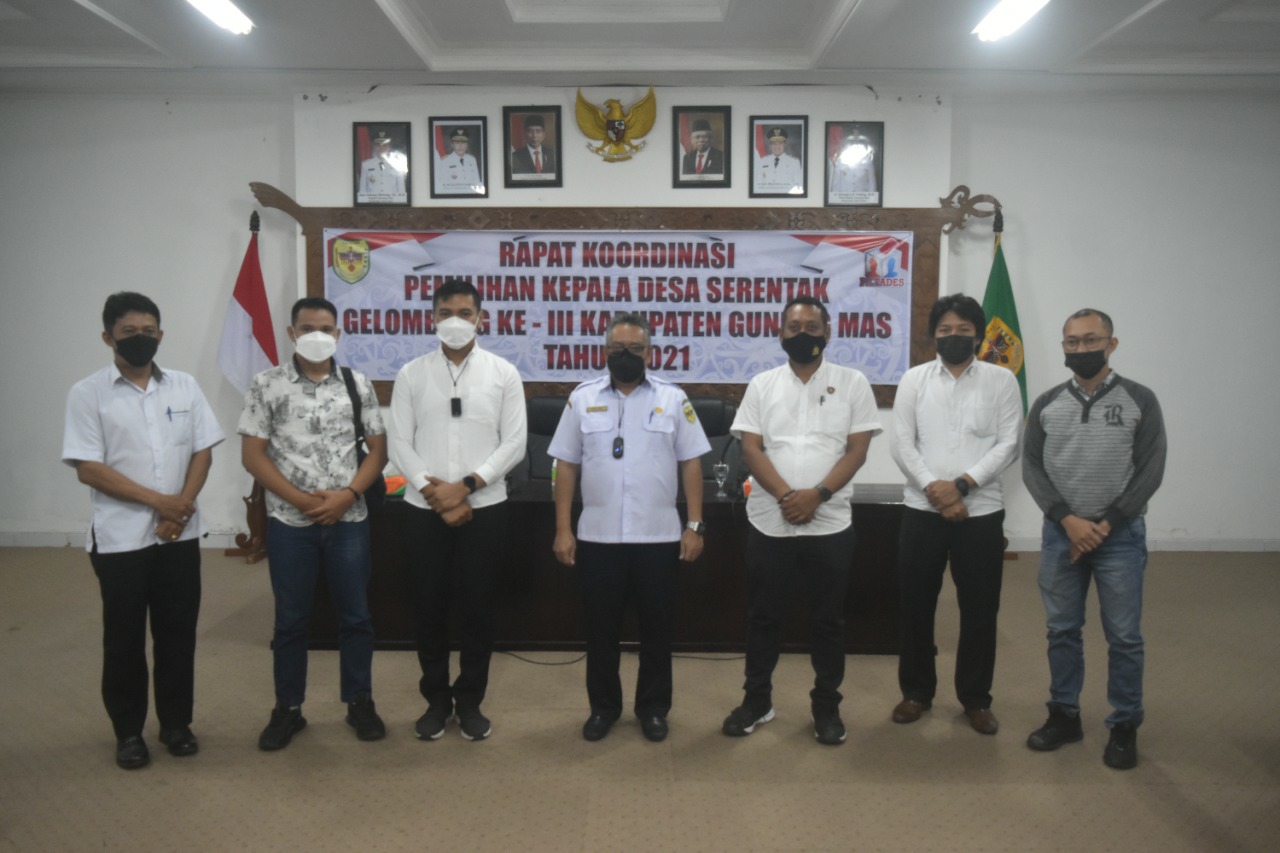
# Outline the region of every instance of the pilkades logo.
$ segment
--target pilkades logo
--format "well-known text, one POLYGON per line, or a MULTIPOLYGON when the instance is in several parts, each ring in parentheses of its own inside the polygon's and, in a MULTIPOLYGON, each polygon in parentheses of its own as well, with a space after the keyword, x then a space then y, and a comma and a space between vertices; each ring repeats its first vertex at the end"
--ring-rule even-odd
POLYGON ((859 287, 902 287, 906 285, 907 280, 903 273, 908 266, 908 246, 904 241, 894 238, 890 238, 878 247, 871 248, 864 253, 864 276, 859 279, 859 287))
POLYGON ((332 266, 335 273, 340 279, 352 285, 363 279, 369 273, 371 265, 368 240, 346 240, 338 237, 334 242, 332 252, 332 266))

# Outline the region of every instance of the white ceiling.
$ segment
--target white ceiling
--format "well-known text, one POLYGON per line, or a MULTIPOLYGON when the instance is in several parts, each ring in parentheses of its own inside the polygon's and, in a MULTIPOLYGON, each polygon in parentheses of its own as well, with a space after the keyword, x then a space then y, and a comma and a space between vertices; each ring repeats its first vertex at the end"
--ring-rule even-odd
POLYGON ((184 0, 0 0, 0 92, 287 94, 325 89, 424 84, 555 86, 648 85, 717 86, 835 84, 956 94, 975 91, 1067 91, 1123 88, 1280 89, 1280 0, 1054 0, 1020 32, 1004 42, 983 44, 969 33, 996 0, 237 0, 257 26, 249 37, 235 37, 212 26, 184 0))

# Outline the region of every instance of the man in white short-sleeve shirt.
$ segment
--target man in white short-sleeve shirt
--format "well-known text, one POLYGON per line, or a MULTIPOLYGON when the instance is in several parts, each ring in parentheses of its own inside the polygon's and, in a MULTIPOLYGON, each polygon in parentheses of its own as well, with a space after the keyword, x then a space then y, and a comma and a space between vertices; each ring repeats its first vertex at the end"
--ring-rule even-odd
POLYGON ((619 669, 621 628, 628 595, 635 597, 640 629, 640 664, 633 707, 646 739, 661 742, 668 734, 667 716, 672 702, 672 638, 679 562, 696 560, 703 546, 701 458, 711 447, 684 390, 645 372, 651 354, 649 325, 641 314, 619 313, 612 317, 605 334, 608 374, 578 385, 570 397, 547 453, 557 460, 555 555, 563 564, 580 568, 587 636, 587 687, 591 713, 583 728, 584 739, 595 742, 605 737, 624 709, 619 669), (571 523, 572 501, 580 478, 583 507, 575 538, 571 523), (689 521, 682 527, 676 505, 678 475, 685 491, 689 521))
POLYGON ((826 361, 821 355, 831 335, 829 312, 815 297, 801 296, 790 301, 782 312, 781 343, 789 362, 752 378, 730 431, 741 440, 743 458, 752 475, 747 508, 750 522, 745 556, 751 585, 743 703, 725 719, 722 729, 727 736, 743 736, 773 718, 771 676, 780 652, 782 619, 793 587, 803 588, 811 627, 811 655, 816 684, 810 693, 815 739, 832 746, 845 740, 845 728, 838 712, 845 664, 844 608, 854 542, 851 512, 852 478, 864 463, 871 438, 881 430, 874 394, 864 374, 826 361))
POLYGON ((143 294, 123 292, 108 297, 103 312, 103 342, 113 350, 113 364, 77 383, 68 395, 62 458, 91 489, 93 513, 86 546, 99 581, 103 606, 103 656, 102 697, 117 737, 116 763, 123 769, 136 769, 150 762, 142 732, 148 709, 147 625, 149 616, 153 641, 155 705, 160 724, 159 738, 173 756, 188 756, 198 751, 198 741, 192 731, 195 644, 201 585, 198 540, 207 528, 195 502, 211 467, 212 447, 225 438, 198 385, 189 374, 157 366, 153 359, 163 337, 158 306, 143 294))

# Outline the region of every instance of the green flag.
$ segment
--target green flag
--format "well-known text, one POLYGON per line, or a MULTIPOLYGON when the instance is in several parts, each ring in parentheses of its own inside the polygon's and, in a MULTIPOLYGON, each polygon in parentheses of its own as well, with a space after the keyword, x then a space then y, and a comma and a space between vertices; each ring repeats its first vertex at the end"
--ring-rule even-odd
POLYGON ((1001 244, 1001 236, 997 234, 993 263, 987 284, 982 306, 987 319, 984 341, 979 351, 978 358, 994 364, 1006 367, 1015 373, 1021 392, 1024 414, 1028 411, 1023 342, 1010 280, 1001 244))

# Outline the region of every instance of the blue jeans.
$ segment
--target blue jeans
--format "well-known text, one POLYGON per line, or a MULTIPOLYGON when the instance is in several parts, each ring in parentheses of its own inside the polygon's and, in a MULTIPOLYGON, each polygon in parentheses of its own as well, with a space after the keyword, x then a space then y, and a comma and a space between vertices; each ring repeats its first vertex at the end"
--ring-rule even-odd
POLYGON ((1071 564, 1069 538, 1061 524, 1044 519, 1039 574, 1039 584, 1046 613, 1051 703, 1071 715, 1079 714, 1079 695, 1084 681, 1084 656, 1081 630, 1085 621, 1085 602, 1091 579, 1096 580, 1101 618, 1109 649, 1108 699, 1114 710, 1105 722, 1109 728, 1122 723, 1136 727, 1143 722, 1142 688, 1144 661, 1144 643, 1140 629, 1144 572, 1147 562, 1145 519, 1137 518, 1113 530, 1100 547, 1071 564))
POLYGON ((374 636, 367 594, 371 573, 370 536, 368 521, 294 527, 272 518, 269 524, 267 547, 271 581, 275 600, 275 622, 273 644, 275 689, 278 705, 289 707, 301 705, 305 698, 309 625, 318 575, 323 566, 340 627, 340 694, 343 702, 350 702, 363 693, 371 693, 371 670, 374 636))

